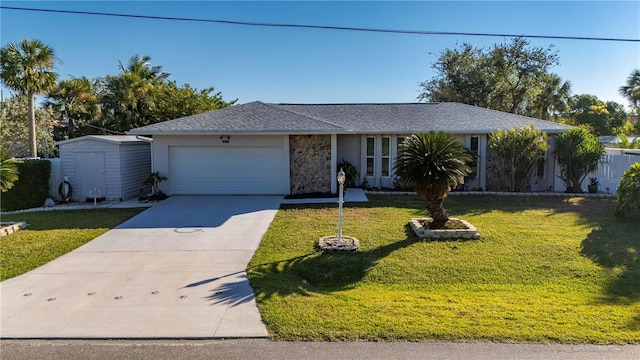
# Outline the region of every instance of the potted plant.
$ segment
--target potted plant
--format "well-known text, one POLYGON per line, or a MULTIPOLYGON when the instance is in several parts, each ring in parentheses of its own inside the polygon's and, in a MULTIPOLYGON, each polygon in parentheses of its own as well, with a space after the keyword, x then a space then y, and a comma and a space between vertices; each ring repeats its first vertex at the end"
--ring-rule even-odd
POLYGON ((598 189, 599 181, 594 177, 590 177, 589 180, 588 189, 589 193, 597 193, 598 189))

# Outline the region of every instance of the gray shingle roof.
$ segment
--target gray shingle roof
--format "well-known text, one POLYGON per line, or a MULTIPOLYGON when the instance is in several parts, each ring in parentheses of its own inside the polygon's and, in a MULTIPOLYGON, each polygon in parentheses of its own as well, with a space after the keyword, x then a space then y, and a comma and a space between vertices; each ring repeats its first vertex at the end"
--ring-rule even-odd
POLYGON ((558 133, 566 131, 569 127, 561 124, 513 114, 457 103, 342 104, 268 104, 260 102, 252 102, 223 109, 163 122, 131 130, 131 134, 149 135, 174 134, 315 134, 380 133, 410 133, 431 131, 445 131, 453 133, 468 133, 481 134, 514 127, 522 128, 531 124, 536 128, 549 133, 558 133))

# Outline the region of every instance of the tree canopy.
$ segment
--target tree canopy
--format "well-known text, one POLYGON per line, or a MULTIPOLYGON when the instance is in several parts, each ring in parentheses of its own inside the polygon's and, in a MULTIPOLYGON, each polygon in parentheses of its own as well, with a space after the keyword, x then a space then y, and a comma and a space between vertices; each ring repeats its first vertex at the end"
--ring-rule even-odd
MULTIPOLYGON (((24 120, 28 118, 28 100, 26 95, 16 95, 5 99, 0 105, 1 109, 0 114, 0 147, 9 156, 18 158, 31 156, 29 148, 30 139, 29 128, 29 124, 24 120)), ((55 113, 51 107, 41 107, 35 110, 36 124, 37 150, 37 155, 41 157, 50 157, 56 154, 51 121, 55 117, 55 113)))
POLYGON ((561 81, 557 75, 550 74, 550 69, 559 63, 558 54, 549 48, 531 47, 525 38, 514 38, 510 43, 498 44, 489 49, 478 48, 466 43, 456 49, 448 49, 441 53, 433 67, 436 71, 436 75, 433 79, 420 83, 421 92, 417 98, 422 101, 443 102, 457 102, 523 115, 547 114, 563 103, 565 99, 555 98, 566 96, 570 88, 570 83, 561 81))
POLYGON ((596 136, 605 135, 611 135, 617 133, 619 129, 623 128, 628 120, 628 115, 623 105, 612 101, 604 102, 593 95, 585 94, 573 95, 569 100, 569 110, 566 118, 571 125, 586 125, 590 127, 592 131, 596 136))

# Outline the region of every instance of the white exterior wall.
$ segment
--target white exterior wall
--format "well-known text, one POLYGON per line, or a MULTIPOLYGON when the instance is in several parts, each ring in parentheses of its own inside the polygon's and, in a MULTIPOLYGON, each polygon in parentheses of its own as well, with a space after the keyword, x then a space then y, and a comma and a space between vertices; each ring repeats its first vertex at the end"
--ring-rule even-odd
POLYGON ((120 197, 124 200, 136 197, 140 194, 140 189, 144 188, 143 182, 146 180, 151 172, 151 147, 149 143, 143 142, 132 144, 120 144, 119 151, 121 180, 119 184, 120 186, 120 197))
POLYGON ((58 193, 58 189, 60 184, 63 180, 62 176, 62 172, 61 159, 59 158, 49 158, 45 160, 48 160, 51 165, 51 172, 49 180, 49 197, 55 200, 60 200, 60 197, 58 193))
POLYGON ((91 139, 74 142, 60 145, 60 157, 62 165, 62 177, 67 177, 72 189, 72 201, 84 201, 89 195, 86 190, 93 187, 100 187, 97 181, 100 177, 104 179, 105 188, 99 189, 104 197, 109 198, 109 195, 117 194, 118 188, 113 186, 107 188, 107 185, 120 177, 120 170, 117 163, 118 156, 115 144, 98 141, 91 139), (77 167, 77 162, 78 154, 86 154, 88 153, 101 153, 104 157, 104 173, 82 174, 77 167))
POLYGON ((357 168, 359 173, 358 179, 356 179, 356 186, 360 186, 362 182, 363 176, 361 169, 361 135, 337 135, 337 155, 336 162, 340 163, 344 160, 346 160, 357 168))
POLYGON ((170 174, 171 168, 170 159, 171 147, 176 146, 228 147, 279 147, 283 149, 283 160, 286 164, 282 167, 287 171, 284 177, 287 182, 284 186, 289 190, 289 148, 288 135, 266 135, 262 136, 244 135, 230 135, 228 139, 222 137, 218 135, 155 135, 153 142, 153 172, 157 171, 160 175, 168 177, 168 180, 160 183, 159 189, 170 196, 172 194, 172 190, 170 174))
POLYGON ((146 165, 150 156, 150 144, 143 142, 132 144, 122 144, 92 139, 86 139, 60 145, 61 178, 67 177, 72 189, 72 201, 85 201, 89 196, 88 191, 94 187, 101 191, 101 196, 109 200, 124 200, 136 196, 142 184, 136 185, 135 192, 130 191, 133 182, 138 182, 139 171, 145 171, 145 179, 148 175, 151 165, 146 165), (80 173, 78 166, 78 158, 88 154, 93 154, 98 158, 102 157, 104 161, 103 173, 96 171, 92 173, 80 173), (124 155, 126 172, 123 172, 121 166, 121 158, 129 149, 135 149, 134 155, 124 155), (134 179, 128 179, 128 170, 133 168, 141 168, 134 171, 134 179), (145 160, 142 154, 145 152, 149 154, 145 160))

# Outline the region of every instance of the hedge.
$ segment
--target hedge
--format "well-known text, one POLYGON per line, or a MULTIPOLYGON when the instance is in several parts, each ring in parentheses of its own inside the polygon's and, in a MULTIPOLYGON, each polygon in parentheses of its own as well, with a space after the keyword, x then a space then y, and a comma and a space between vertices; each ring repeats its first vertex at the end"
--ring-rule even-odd
POLYGON ((0 207, 3 211, 11 211, 37 207, 42 207, 45 201, 49 196, 49 182, 51 171, 51 163, 47 160, 25 160, 17 165, 19 173, 19 178, 11 189, 1 194, 0 207))

